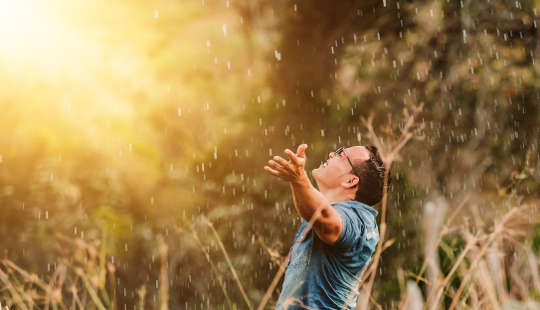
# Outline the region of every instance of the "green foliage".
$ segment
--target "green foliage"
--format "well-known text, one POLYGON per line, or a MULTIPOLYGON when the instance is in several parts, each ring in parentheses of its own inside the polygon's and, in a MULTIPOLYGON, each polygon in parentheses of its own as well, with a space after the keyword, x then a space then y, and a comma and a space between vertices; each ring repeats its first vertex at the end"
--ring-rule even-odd
MULTIPOLYGON (((422 102, 426 104, 420 120, 425 125, 395 163, 389 200, 387 237, 395 242, 383 253, 375 289, 378 302, 387 307, 404 295, 396 278, 397 270, 420 272, 423 256, 422 208, 431 198, 442 197, 454 208, 469 194, 477 199, 487 223, 500 214, 509 196, 533 202, 539 198, 538 158, 539 114, 537 14, 540 2, 476 1, 378 1, 312 1, 293 4, 287 1, 136 1, 115 3, 99 0, 88 6, 78 2, 52 1, 50 8, 67 29, 58 36, 66 40, 42 46, 43 39, 27 38, 28 44, 18 55, 6 52, 11 45, 0 41, 0 83, 0 205, 4 225, 0 225, 1 255, 41 275, 67 250, 56 242, 59 234, 99 243, 100 256, 88 275, 99 274, 101 289, 94 298, 103 298, 103 270, 112 263, 117 281, 106 288, 117 293, 117 309, 134 307, 143 284, 149 309, 160 293, 156 281, 160 275, 158 235, 169 245, 170 309, 219 308, 231 305, 242 309, 242 296, 220 250, 216 237, 200 219, 211 219, 252 302, 260 300, 288 249, 299 222, 288 186, 265 174, 262 167, 270 157, 304 142, 309 144, 307 170, 311 171, 340 145, 371 144, 361 120, 373 113, 378 134, 397 135, 403 127, 401 109, 422 102), (382 130, 390 117, 390 132, 382 130), (193 238, 193 230, 199 235, 201 245, 193 238)), ((460 237, 445 238, 438 248, 441 270, 445 275, 465 245, 460 237)), ((540 226, 536 226, 531 239, 534 252, 540 251, 540 226)), ((462 282, 455 276, 450 286, 456 290, 462 282)))
POLYGON ((540 225, 536 225, 534 231, 532 242, 532 247, 533 251, 538 252, 540 249, 540 225))

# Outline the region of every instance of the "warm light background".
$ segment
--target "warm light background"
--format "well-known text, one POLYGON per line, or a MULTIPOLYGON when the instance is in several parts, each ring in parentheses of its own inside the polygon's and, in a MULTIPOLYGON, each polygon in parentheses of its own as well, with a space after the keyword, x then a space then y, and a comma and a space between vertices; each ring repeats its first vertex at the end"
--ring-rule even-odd
MULTIPOLYGON (((451 208, 468 196, 470 202, 458 224, 482 217, 486 222, 505 212, 509 202, 539 201, 538 143, 540 116, 539 1, 386 1, 186 0, 93 0, 0 0, 0 255, 41 276, 50 276, 59 257, 78 258, 58 235, 100 245, 106 261, 116 267, 117 284, 106 289, 118 291, 118 303, 131 309, 137 302, 137 290, 143 285, 148 288, 147 304, 157 306, 159 270, 159 237, 169 246, 168 267, 171 309, 218 309, 227 301, 203 252, 207 250, 233 301, 241 309, 244 303, 215 238, 201 220, 201 214, 212 220, 252 301, 259 301, 277 269, 278 255, 286 255, 298 223, 288 185, 265 174, 262 168, 269 158, 301 143, 308 143, 308 170, 313 169, 339 146, 371 143, 361 119, 374 115, 377 132, 389 140, 404 127, 402 110, 422 103, 426 104, 419 120, 423 125, 394 166, 394 185, 389 199, 388 236, 394 242, 382 258, 373 297, 385 306, 400 298, 400 285, 395 278, 398 270, 418 271, 423 261, 423 210, 427 201, 445 201, 451 208), (192 231, 200 233, 202 246, 197 245, 192 231), (390 131, 382 130, 390 119, 390 131)), ((442 260, 457 256, 462 239, 451 237, 442 260)), ((527 242, 540 246, 540 228, 536 225, 527 242)))

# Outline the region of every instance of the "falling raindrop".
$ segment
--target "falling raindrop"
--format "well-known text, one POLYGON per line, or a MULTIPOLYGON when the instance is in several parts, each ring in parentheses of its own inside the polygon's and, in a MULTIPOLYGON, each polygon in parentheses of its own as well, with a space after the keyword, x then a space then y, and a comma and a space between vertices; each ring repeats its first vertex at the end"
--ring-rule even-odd
POLYGON ((226 35, 227 37, 227 24, 223 24, 222 27, 222 31, 225 37, 226 35))

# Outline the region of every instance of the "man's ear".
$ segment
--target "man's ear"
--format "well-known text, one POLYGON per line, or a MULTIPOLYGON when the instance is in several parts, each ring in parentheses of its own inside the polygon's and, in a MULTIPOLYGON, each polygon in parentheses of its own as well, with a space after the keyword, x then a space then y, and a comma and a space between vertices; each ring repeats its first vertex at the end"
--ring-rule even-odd
POLYGON ((359 180, 358 176, 354 175, 353 175, 349 177, 344 181, 343 181, 341 185, 345 188, 349 189, 353 188, 357 186, 359 182, 359 180))

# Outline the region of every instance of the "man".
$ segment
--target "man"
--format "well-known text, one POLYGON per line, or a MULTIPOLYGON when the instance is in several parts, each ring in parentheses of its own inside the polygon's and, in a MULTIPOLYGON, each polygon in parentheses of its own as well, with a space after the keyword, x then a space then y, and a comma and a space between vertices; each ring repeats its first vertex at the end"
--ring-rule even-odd
POLYGON ((377 211, 371 207, 381 200, 383 192, 385 167, 375 147, 355 146, 347 148, 342 147, 329 154, 329 159, 311 172, 318 186, 318 190, 312 185, 305 170, 307 145, 303 144, 298 147, 296 154, 288 149, 284 150, 288 160, 275 155, 263 169, 270 174, 289 182, 293 196, 293 200, 298 213, 304 219, 294 239, 291 258, 287 267, 282 290, 275 309, 355 309, 358 292, 357 287, 363 271, 375 250, 379 239, 378 227, 376 221, 377 211), (313 223, 311 231, 308 223, 311 219, 313 223))

